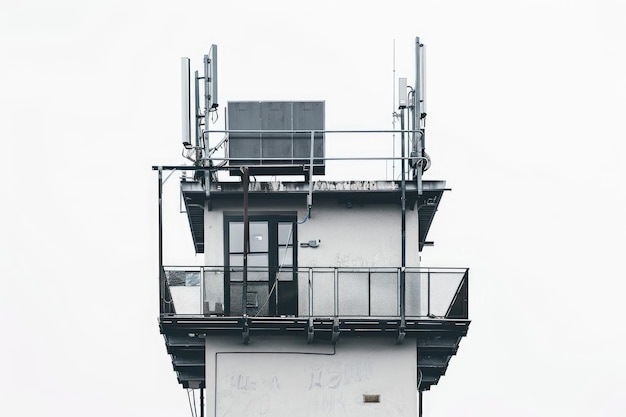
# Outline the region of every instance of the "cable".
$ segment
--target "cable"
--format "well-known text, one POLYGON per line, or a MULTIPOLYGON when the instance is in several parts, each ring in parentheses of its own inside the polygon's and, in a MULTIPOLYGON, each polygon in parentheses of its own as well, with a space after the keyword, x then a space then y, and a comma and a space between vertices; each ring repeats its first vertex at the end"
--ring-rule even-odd
POLYGON ((191 399, 190 394, 191 389, 187 388, 186 390, 188 399, 189 406, 190 408, 190 412, 192 417, 196 417, 195 411, 193 407, 192 408, 192 403, 191 399))
POLYGON ((418 382, 417 387, 418 385, 418 391, 419 389, 420 388, 423 377, 422 372, 419 368, 418 366, 418 382))
POLYGON ((194 417, 197 417, 197 409, 195 397, 195 390, 192 389, 193 408, 194 410, 194 417))

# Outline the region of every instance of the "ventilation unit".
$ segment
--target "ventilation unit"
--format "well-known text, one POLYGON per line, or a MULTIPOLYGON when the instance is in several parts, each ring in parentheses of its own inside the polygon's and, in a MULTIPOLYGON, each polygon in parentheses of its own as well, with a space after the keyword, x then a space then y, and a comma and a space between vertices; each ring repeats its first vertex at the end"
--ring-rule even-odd
POLYGON ((229 128, 228 154, 231 166, 249 166, 251 174, 264 175, 287 175, 308 174, 311 166, 311 131, 315 131, 313 145, 313 175, 323 175, 325 171, 324 159, 324 136, 325 122, 324 115, 325 103, 321 101, 269 101, 265 102, 251 101, 236 101, 228 103, 228 122, 229 128))

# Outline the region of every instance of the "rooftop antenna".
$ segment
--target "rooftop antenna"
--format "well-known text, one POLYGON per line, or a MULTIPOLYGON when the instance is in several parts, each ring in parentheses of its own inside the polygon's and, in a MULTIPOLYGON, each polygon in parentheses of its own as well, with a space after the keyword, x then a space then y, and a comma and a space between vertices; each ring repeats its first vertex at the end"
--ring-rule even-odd
POLYGON ((197 153, 195 162, 200 164, 202 144, 208 150, 208 128, 210 117, 210 112, 216 111, 218 106, 217 71, 217 45, 212 44, 208 53, 203 56, 204 75, 200 77, 198 71, 195 71, 192 79, 190 64, 190 59, 186 57, 181 58, 181 86, 182 144, 186 150, 196 149, 197 153), (204 94, 204 112, 200 107, 200 80, 203 80, 204 94))
POLYGON ((415 104, 413 118, 414 123, 412 137, 411 164, 414 169, 414 177, 417 183, 418 195, 422 194, 422 173, 430 167, 430 159, 425 152, 425 121, 426 113, 425 109, 424 74, 424 45, 420 43, 419 37, 415 37, 415 56, 416 62, 415 66, 416 76, 414 97, 415 104))
POLYGON ((421 83, 420 88, 421 116, 425 129, 425 124, 427 112, 426 105, 426 75, 425 71, 426 65, 426 45, 422 44, 420 45, 421 59, 420 57, 421 68, 421 83))
POLYGON ((189 58, 183 57, 181 60, 181 91, 182 127, 182 143, 185 149, 192 149, 195 142, 196 123, 195 110, 192 114, 191 80, 190 69, 190 62, 189 58))
POLYGON ((217 45, 212 44, 210 48, 209 53, 204 55, 204 72, 205 96, 205 129, 207 128, 208 122, 208 114, 218 107, 217 74, 217 45))
POLYGON ((217 45, 212 44, 209 50, 209 53, 204 55, 203 62, 204 72, 204 76, 200 78, 204 79, 204 99, 205 105, 204 114, 198 117, 204 117, 204 130, 202 134, 203 143, 205 151, 205 155, 208 155, 209 149, 209 140, 208 136, 209 130, 210 113, 216 111, 218 106, 217 71, 217 45))

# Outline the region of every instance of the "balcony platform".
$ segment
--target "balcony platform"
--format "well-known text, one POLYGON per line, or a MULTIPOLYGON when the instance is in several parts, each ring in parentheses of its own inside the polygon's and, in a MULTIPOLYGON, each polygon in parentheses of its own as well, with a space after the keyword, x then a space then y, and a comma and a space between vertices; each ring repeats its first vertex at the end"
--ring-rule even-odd
MULTIPOLYGON (((397 343, 401 325, 400 318, 364 317, 248 317, 231 317, 173 314, 162 314, 159 319, 160 332, 164 335, 166 346, 179 382, 186 388, 198 388, 204 386, 205 370, 205 339, 213 336, 242 335, 242 343, 246 336, 251 339, 258 335, 287 335, 302 338, 302 343, 336 343, 340 345, 342 338, 363 336, 374 337, 388 337, 390 343, 397 343)), ((404 343, 416 337, 418 361, 418 387, 420 391, 428 390, 445 374, 450 358, 456 354, 461 339, 467 334, 470 322, 466 319, 432 318, 405 318, 404 343)))

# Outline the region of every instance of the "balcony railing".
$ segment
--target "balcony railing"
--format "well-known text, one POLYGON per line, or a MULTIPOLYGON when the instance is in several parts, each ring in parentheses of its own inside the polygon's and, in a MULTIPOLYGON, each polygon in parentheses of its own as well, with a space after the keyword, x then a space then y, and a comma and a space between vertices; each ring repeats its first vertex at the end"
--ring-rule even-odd
MULTIPOLYGON (((279 292, 281 285, 275 285, 269 279, 270 275, 276 277, 278 284, 284 281, 297 282, 297 317, 360 317, 397 318, 401 316, 401 268, 385 268, 379 267, 365 268, 317 267, 283 268, 272 275, 267 269, 248 267, 248 304, 246 308, 248 316, 266 317, 270 315, 268 306, 271 299, 278 305, 282 302, 279 292), (250 296, 250 288, 254 289, 254 297, 250 296)), ((243 287, 239 278, 242 268, 197 267, 165 267, 162 274, 161 315, 225 316, 230 314, 224 311, 225 297, 230 297, 231 316, 241 315, 242 308, 241 304, 243 287), (225 290, 229 282, 231 288, 225 290)), ((405 272, 405 317, 468 319, 468 268, 434 268, 406 267, 405 272)))

